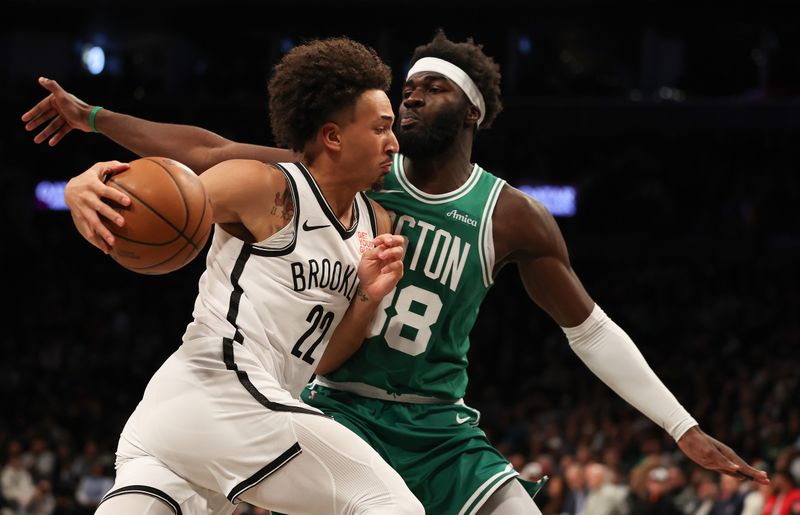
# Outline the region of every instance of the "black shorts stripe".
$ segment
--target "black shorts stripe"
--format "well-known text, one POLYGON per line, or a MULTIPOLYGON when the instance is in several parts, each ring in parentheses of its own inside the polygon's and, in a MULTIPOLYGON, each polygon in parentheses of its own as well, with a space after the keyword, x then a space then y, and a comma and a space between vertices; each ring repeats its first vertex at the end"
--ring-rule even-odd
POLYGON ((161 490, 153 487, 142 485, 131 485, 108 492, 101 501, 100 504, 111 498, 121 495, 128 494, 138 494, 147 495, 158 499, 165 503, 174 511, 175 515, 182 515, 182 511, 179 504, 170 496, 161 490))
POLYGON ((227 496, 230 502, 234 502, 237 498, 247 490, 256 485, 302 452, 299 443, 296 443, 270 463, 248 478, 237 485, 227 496))

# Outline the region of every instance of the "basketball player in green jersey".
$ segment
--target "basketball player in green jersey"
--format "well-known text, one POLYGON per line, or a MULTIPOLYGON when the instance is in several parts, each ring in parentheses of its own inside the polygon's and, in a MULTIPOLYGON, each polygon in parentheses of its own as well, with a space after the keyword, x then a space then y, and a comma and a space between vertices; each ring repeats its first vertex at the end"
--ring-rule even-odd
MULTIPOLYGON (((347 360, 318 371, 317 380, 303 394, 305 400, 326 412, 368 441, 400 474, 430 514, 505 514, 538 513, 523 482, 514 480, 516 473, 478 427, 478 413, 462 402, 467 383, 466 360, 469 335, 486 292, 502 266, 515 264, 531 300, 547 312, 563 329, 572 349, 602 381, 670 434, 689 458, 705 468, 767 484, 767 474, 752 468, 728 447, 705 433, 655 375, 629 337, 593 301, 570 266, 567 249, 556 222, 543 206, 471 162, 472 143, 478 130, 488 128, 501 109, 498 66, 474 42, 453 43, 440 32, 429 44, 416 48, 399 107, 397 134, 401 147, 382 192, 371 193, 394 217, 395 232, 408 237, 404 276, 372 324, 372 337, 347 360)), ((49 122, 34 139, 55 144, 74 127, 87 133, 96 129, 139 155, 169 155, 200 171, 225 158, 240 157, 276 161, 289 160, 284 150, 236 143, 195 127, 150 122, 90 106, 64 91, 53 81, 40 81, 52 93, 22 117, 31 131, 49 122)), ((77 225, 85 237, 103 249, 114 241, 97 216, 107 208, 97 201, 103 196, 125 204, 123 197, 88 175, 69 199, 83 218, 77 225)))

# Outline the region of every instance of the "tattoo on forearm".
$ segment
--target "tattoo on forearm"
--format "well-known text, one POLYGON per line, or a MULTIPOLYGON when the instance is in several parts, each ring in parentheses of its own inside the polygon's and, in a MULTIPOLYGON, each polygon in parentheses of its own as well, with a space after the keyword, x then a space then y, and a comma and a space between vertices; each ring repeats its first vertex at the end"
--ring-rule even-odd
POLYGON ((363 302, 365 302, 369 300, 369 296, 363 290, 362 291, 360 287, 361 286, 357 287, 356 294, 359 299, 363 302))

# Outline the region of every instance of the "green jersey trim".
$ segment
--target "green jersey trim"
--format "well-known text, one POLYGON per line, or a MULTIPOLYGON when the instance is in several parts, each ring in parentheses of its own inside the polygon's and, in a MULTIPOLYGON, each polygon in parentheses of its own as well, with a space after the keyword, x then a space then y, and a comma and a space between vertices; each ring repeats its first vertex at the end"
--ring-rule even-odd
POLYGON ((504 470, 496 474, 483 483, 472 495, 463 506, 457 515, 474 515, 483 505, 488 500, 489 496, 510 479, 519 474, 509 464, 504 470))
POLYGON ((506 181, 498 178, 492 188, 484 208, 479 229, 479 243, 478 247, 483 279, 483 283, 484 287, 489 288, 493 283, 493 271, 495 259, 492 225, 492 215, 500 192, 506 181))
POLYGON ((469 178, 460 187, 453 191, 441 194, 432 194, 426 193, 420 190, 413 185, 406 176, 404 171, 402 154, 395 154, 394 159, 396 174, 399 183, 408 194, 417 200, 429 204, 440 204, 454 201, 466 195, 478 182, 483 172, 481 168, 475 164, 469 178))

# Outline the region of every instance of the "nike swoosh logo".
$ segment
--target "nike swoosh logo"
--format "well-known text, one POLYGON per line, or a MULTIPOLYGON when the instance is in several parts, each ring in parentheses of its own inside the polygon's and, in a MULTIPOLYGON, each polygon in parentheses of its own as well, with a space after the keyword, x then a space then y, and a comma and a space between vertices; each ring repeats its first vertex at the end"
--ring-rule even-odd
POLYGON ((306 231, 311 231, 327 227, 330 227, 330 224, 314 226, 308 225, 308 221, 306 219, 303 224, 302 228, 306 231))
POLYGON ((471 419, 469 418, 471 417, 467 416, 463 418, 459 415, 457 413, 456 418, 457 425, 458 424, 462 424, 471 419))

